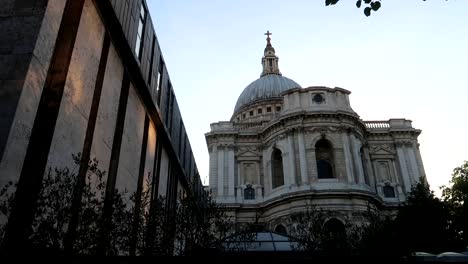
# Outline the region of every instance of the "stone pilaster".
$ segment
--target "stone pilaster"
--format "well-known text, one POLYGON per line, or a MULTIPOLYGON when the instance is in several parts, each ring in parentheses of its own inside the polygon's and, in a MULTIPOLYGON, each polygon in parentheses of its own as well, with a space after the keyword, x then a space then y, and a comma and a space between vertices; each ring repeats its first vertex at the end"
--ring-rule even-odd
POLYGON ((350 142, 349 137, 347 133, 343 133, 342 135, 343 143, 343 149, 345 160, 346 173, 347 175, 348 183, 354 183, 354 177, 352 163, 352 159, 350 149, 350 142))
POLYGON ((401 174, 403 179, 404 187, 404 188, 407 194, 408 193, 411 191, 411 183, 410 178, 406 164, 405 155, 405 150, 403 146, 398 144, 396 148, 397 152, 398 159, 400 167, 401 174))
POLYGON ((359 143, 357 139, 353 134, 351 137, 353 143, 354 163, 355 171, 357 174, 357 179, 359 184, 365 184, 364 173, 364 171, 362 165, 361 156, 359 152, 360 148, 360 147, 359 143))
POLYGON ((374 175, 372 167, 372 161, 371 161, 369 152, 368 147, 364 147, 363 149, 365 162, 364 161, 366 172, 367 170, 368 180, 369 181, 368 183, 375 192, 376 190, 375 183, 375 179, 376 175, 374 175))
POLYGON ((209 183, 210 189, 216 189, 217 187, 217 166, 218 160, 217 147, 218 146, 214 145, 211 147, 211 151, 209 153, 210 164, 209 171, 209 183))
POLYGON ((224 147, 218 147, 218 155, 217 170, 218 174, 217 177, 218 181, 217 188, 217 196, 220 197, 224 196, 224 156, 225 154, 224 147))
POLYGON ((234 148, 235 147, 231 146, 227 148, 228 162, 228 195, 232 197, 233 195, 234 197, 234 192, 235 188, 234 183, 234 168, 235 164, 234 155, 234 148))
POLYGON ((305 149, 304 135, 302 131, 301 130, 298 134, 298 138, 300 163, 301 176, 302 184, 308 184, 307 166, 307 162, 306 158, 305 149))
POLYGON ((420 181, 419 180, 420 175, 416 158, 416 154, 413 149, 412 146, 407 146, 406 149, 407 155, 411 170, 411 174, 413 181, 414 182, 420 181))
POLYGON ((413 146, 414 151, 416 154, 416 159, 417 161, 420 174, 420 176, 424 177, 426 176, 425 171, 422 160, 421 155, 419 149, 419 144, 415 143, 413 146))
POLYGON ((294 143, 293 136, 292 132, 288 134, 288 149, 289 155, 288 153, 289 169, 289 173, 284 175, 289 178, 290 178, 290 184, 296 184, 296 175, 295 158, 294 143))

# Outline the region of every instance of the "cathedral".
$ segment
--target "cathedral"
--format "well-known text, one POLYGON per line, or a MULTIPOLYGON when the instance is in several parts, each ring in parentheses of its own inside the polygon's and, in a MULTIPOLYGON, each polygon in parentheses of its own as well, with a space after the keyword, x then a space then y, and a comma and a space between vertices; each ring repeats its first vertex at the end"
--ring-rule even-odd
POLYGON ((249 84, 239 96, 230 120, 212 123, 210 132, 205 134, 209 155, 209 191, 219 205, 223 205, 236 223, 259 223, 272 230, 289 235, 294 225, 287 216, 312 208, 319 208, 332 213, 328 220, 344 227, 350 221, 359 221, 355 216, 371 208, 384 215, 390 215, 396 212, 396 208, 405 202, 413 184, 425 175, 417 138, 421 131, 412 127, 411 121, 406 119, 392 119, 380 121, 365 121, 352 109, 348 90, 337 87, 310 86, 303 88, 296 82, 282 75, 270 36, 271 32, 267 32, 267 42, 261 62, 263 67, 260 78, 249 84))

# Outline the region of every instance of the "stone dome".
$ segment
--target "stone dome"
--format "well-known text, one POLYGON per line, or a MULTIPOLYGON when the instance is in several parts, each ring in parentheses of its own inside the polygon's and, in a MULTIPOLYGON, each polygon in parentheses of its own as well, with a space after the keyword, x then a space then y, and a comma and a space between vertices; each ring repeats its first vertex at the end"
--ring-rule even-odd
POLYGON ((239 97, 235 106, 234 114, 244 106, 248 104, 258 100, 272 98, 277 97, 283 92, 295 88, 300 88, 300 85, 294 81, 288 78, 278 74, 267 74, 254 81, 245 88, 239 97))

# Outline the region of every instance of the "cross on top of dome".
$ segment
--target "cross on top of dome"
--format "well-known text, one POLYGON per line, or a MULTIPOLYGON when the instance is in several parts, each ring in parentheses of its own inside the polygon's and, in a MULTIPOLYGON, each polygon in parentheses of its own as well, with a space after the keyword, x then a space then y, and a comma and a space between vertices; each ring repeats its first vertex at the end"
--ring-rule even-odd
POLYGON ((271 44, 270 41, 271 40, 270 35, 271 35, 273 34, 269 32, 269 31, 268 29, 266 33, 263 34, 266 35, 267 35, 267 39, 265 40, 267 40, 267 44, 271 44))

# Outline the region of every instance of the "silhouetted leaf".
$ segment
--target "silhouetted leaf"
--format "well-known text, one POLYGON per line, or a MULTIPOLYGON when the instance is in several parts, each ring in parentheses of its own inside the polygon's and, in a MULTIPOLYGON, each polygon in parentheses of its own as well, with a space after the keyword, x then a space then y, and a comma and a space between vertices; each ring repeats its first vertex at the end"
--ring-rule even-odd
POLYGON ((370 7, 366 7, 364 10, 364 13, 366 16, 370 16, 371 12, 372 9, 370 7))
POLYGON ((325 2, 326 6, 330 5, 334 5, 340 0, 325 0, 325 2))
POLYGON ((360 8, 361 4, 362 1, 360 0, 358 0, 356 3, 357 8, 360 8))
POLYGON ((372 10, 376 11, 381 7, 381 3, 379 2, 372 2, 371 5, 372 10))
POLYGON ((365 3, 368 4, 372 1, 370 0, 364 0, 365 3))

